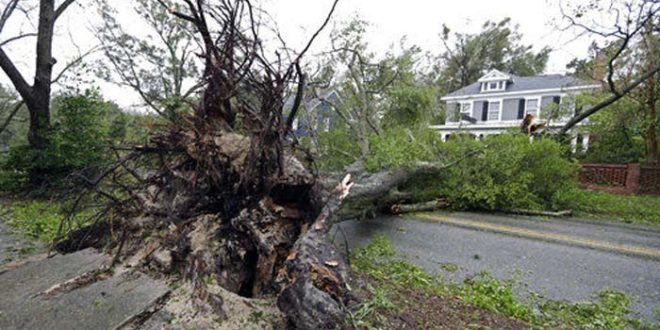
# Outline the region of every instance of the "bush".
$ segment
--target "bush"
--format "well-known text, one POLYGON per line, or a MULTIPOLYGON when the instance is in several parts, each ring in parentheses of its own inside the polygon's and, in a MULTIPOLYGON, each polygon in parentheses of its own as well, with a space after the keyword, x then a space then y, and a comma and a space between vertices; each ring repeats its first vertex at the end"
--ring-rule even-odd
POLYGON ((633 134, 624 130, 611 131, 593 135, 589 143, 589 148, 587 152, 583 157, 583 161, 589 163, 616 163, 621 164, 643 162, 645 158, 645 143, 642 136, 633 134))
POLYGON ((53 123, 50 138, 50 145, 44 150, 35 151, 25 144, 12 147, 6 160, 3 165, 4 169, 11 172, 15 175, 20 174, 30 178, 33 183, 47 183, 56 185, 71 172, 83 169, 98 167, 107 161, 108 157, 105 146, 108 138, 108 123, 103 120, 107 109, 107 104, 103 102, 96 90, 89 90, 81 95, 66 95, 59 98, 54 102, 53 123))
POLYGON ((483 141, 477 141, 470 137, 457 137, 440 145, 435 156, 442 163, 459 162, 444 171, 441 175, 432 177, 427 176, 418 178, 409 183, 404 189, 413 189, 416 200, 428 200, 441 196, 447 198, 452 206, 458 209, 491 210, 509 210, 518 208, 531 209, 557 209, 569 206, 576 187, 577 164, 563 157, 567 149, 551 139, 537 138, 532 144, 526 136, 509 134, 490 137, 483 141))
MULTIPOLYGON (((414 130, 402 127, 394 127, 370 138, 370 151, 365 163, 366 169, 371 172, 414 165, 418 160, 443 164, 454 164, 439 175, 414 178, 400 189, 413 192, 413 202, 426 201, 444 196, 456 209, 495 210, 529 209, 533 210, 560 209, 572 206, 577 184, 578 164, 566 157, 571 154, 567 147, 550 138, 538 137, 532 142, 524 135, 511 133, 487 137, 484 141, 475 140, 472 136, 454 135, 450 141, 443 143, 435 132, 427 129, 414 130)), ((323 146, 328 146, 320 163, 323 169, 338 170, 353 162, 359 154, 359 148, 351 137, 345 131, 335 130, 320 134, 323 146)))

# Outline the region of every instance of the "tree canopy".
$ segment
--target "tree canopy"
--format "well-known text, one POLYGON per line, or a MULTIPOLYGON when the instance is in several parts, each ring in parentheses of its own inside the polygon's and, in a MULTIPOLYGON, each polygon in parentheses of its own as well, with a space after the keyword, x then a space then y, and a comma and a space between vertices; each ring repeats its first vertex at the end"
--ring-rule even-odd
POLYGON ((445 49, 438 59, 437 82, 444 92, 450 92, 474 82, 488 70, 495 69, 516 75, 525 76, 542 73, 546 66, 551 50, 548 46, 535 53, 533 46, 522 44, 522 36, 517 25, 512 24, 511 19, 507 18, 498 22, 488 21, 484 23, 480 32, 474 34, 457 32, 453 32, 447 25, 443 25, 443 30, 440 36, 445 49))

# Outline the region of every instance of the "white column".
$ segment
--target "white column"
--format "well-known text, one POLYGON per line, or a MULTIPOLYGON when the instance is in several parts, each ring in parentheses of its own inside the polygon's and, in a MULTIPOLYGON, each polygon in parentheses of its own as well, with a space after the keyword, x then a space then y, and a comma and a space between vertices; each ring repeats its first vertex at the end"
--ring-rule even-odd
POLYGON ((576 135, 572 137, 571 142, 571 152, 574 153, 576 152, 577 148, 577 135, 576 135))
POLYGON ((586 134, 584 136, 583 134, 582 145, 582 152, 585 153, 587 152, 589 147, 589 143, 590 135, 586 134))

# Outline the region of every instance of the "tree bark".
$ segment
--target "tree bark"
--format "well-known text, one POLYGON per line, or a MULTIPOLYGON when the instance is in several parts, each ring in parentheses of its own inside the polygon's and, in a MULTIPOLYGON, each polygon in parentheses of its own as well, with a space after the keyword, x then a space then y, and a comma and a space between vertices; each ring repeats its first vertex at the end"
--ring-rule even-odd
POLYGON ((337 214, 343 200, 348 194, 351 188, 350 174, 332 192, 321 212, 310 228, 297 241, 292 252, 288 257, 287 275, 291 283, 279 294, 277 304, 279 308, 287 317, 289 321, 296 329, 337 329, 343 322, 345 316, 342 306, 346 305, 350 297, 347 293, 346 278, 350 272, 350 268, 344 257, 337 252, 333 244, 327 239, 327 235, 332 225, 338 218, 337 214))
POLYGON ((660 156, 658 152, 657 129, 656 123, 657 117, 657 110, 656 106, 657 102, 657 96, 655 93, 655 78, 653 77, 649 79, 647 88, 648 92, 647 91, 648 114, 649 126, 647 130, 646 135, 648 157, 648 161, 653 164, 660 164, 660 156))
POLYGON ((55 62, 52 56, 52 46, 55 17, 55 9, 54 0, 40 0, 39 21, 37 43, 37 48, 36 71, 34 83, 32 90, 32 98, 26 101, 30 115, 30 126, 28 136, 28 140, 32 148, 36 150, 44 150, 48 145, 50 140, 48 136, 50 128, 50 101, 52 69, 55 62))
MULTIPOLYGON (((355 175, 354 181, 355 183, 349 196, 345 199, 342 207, 339 211, 340 217, 345 218, 359 218, 372 216, 381 213, 391 213, 393 205, 409 201, 413 196, 405 192, 399 192, 398 187, 406 183, 417 176, 433 174, 438 174, 446 168, 462 160, 463 159, 447 164, 437 164, 426 162, 420 162, 408 167, 386 170, 374 173, 364 173, 355 175)), ((322 184, 326 189, 330 189, 337 184, 340 175, 332 174, 322 178, 322 184)))
POLYGON ((391 206, 391 213, 395 214, 410 213, 417 212, 432 211, 440 209, 445 208, 449 205, 446 200, 439 199, 435 200, 426 202, 409 204, 395 204, 391 206))
POLYGON ((36 64, 34 84, 30 86, 4 51, 0 48, 0 66, 7 75, 27 106, 30 117, 30 125, 28 135, 29 145, 35 150, 43 150, 49 145, 50 115, 50 103, 53 67, 56 62, 52 55, 52 48, 55 20, 76 0, 66 0, 59 7, 55 9, 55 0, 41 0, 39 6, 39 18, 37 35, 36 64))

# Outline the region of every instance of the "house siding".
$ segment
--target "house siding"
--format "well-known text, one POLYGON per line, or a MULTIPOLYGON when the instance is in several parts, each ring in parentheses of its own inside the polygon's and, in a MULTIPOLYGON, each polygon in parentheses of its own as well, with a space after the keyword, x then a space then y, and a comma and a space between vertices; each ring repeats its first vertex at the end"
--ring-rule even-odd
POLYGON ((550 95, 548 96, 543 96, 541 99, 540 109, 541 109, 539 117, 541 118, 546 117, 544 114, 545 111, 551 110, 551 104, 553 104, 553 100, 558 97, 561 97, 558 95, 550 95))
MULTIPOLYGON (((519 120, 520 102, 525 102, 525 97, 516 97, 512 98, 506 98, 502 99, 501 108, 502 113, 501 118, 502 121, 515 121, 519 120)), ((478 123, 484 123, 491 122, 493 121, 483 120, 483 111, 484 103, 488 102, 488 99, 481 99, 472 101, 471 117, 475 118, 478 123)), ((447 120, 445 121, 455 123, 460 121, 460 116, 457 116, 459 102, 454 101, 452 102, 447 102, 447 120)), ((555 99, 561 96, 558 95, 548 95, 540 97, 540 109, 550 109, 555 99)), ((542 113, 540 117, 544 117, 542 113)))
POLYGON ((458 103, 456 102, 448 102, 447 105, 447 117, 446 121, 449 122, 457 122, 459 121, 457 116, 457 109, 458 103))
POLYGON ((521 98, 516 98, 514 99, 504 99, 503 104, 503 110, 501 118, 503 120, 517 120, 518 118, 518 110, 520 99, 521 98))
POLYGON ((480 101, 474 101, 473 107, 472 116, 473 117, 479 121, 477 122, 483 122, 482 119, 482 115, 483 103, 486 102, 482 100, 480 101))

